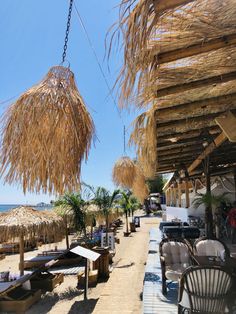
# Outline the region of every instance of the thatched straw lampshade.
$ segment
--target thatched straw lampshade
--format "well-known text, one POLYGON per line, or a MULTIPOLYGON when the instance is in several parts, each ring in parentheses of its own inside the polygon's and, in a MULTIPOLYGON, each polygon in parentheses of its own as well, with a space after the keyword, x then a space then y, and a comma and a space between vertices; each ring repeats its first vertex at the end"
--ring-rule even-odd
POLYGON ((20 96, 20 98, 9 108, 4 117, 4 125, 2 134, 1 153, 1 169, 0 173, 4 178, 6 183, 20 183, 23 187, 23 191, 37 192, 41 191, 45 192, 62 194, 65 190, 70 191, 78 189, 80 182, 80 171, 83 158, 87 159, 94 132, 94 125, 90 115, 87 110, 83 100, 75 84, 74 75, 69 68, 61 66, 56 66, 51 68, 45 78, 39 83, 20 96))
POLYGON ((113 182, 117 185, 119 185, 123 187, 130 188, 132 187, 133 181, 136 174, 136 169, 135 164, 130 158, 125 156, 125 157, 120 158, 115 164, 113 168, 113 175, 112 173, 113 178, 113 182))
POLYGON ((48 237, 61 235, 63 223, 62 219, 56 215, 52 213, 41 211, 39 211, 29 207, 23 207, 23 206, 11 210, 3 215, 0 215, 0 242, 8 241, 12 239, 19 238, 20 258, 20 271, 22 276, 24 269, 23 265, 24 259, 24 237, 30 238, 34 238, 36 234, 39 235, 44 235, 48 237))

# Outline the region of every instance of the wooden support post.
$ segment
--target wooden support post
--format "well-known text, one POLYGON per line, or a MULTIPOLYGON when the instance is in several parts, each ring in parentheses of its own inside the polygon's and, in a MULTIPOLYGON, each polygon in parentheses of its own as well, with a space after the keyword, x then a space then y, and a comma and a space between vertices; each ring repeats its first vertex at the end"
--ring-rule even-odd
POLYGON ((19 267, 20 271, 20 276, 23 276, 24 274, 24 237, 22 233, 21 232, 19 239, 19 243, 20 259, 19 267))
POLYGON ((174 187, 173 190, 173 206, 177 206, 177 198, 176 187, 174 187))
POLYGON ((87 300, 88 284, 88 260, 89 259, 85 258, 85 279, 84 294, 84 300, 87 300))
POLYGON ((174 193, 173 192, 173 187, 171 187, 171 201, 170 206, 173 206, 174 193))
POLYGON ((189 184, 188 179, 185 179, 185 192, 186 202, 186 206, 184 207, 189 208, 190 204, 189 191, 189 184))
MULTIPOLYGON (((212 237, 213 235, 213 221, 212 208, 211 203, 206 209, 206 233, 207 237, 212 237)), ((211 193, 211 180, 210 176, 209 161, 209 156, 207 156, 208 161, 206 162, 208 166, 207 165, 205 176, 206 174, 206 191, 209 195, 210 197, 211 193)))
POLYGON ((178 182, 178 207, 181 207, 181 194, 182 196, 181 184, 182 183, 178 182))
POLYGON ((169 206, 169 187, 166 191, 166 205, 169 206))

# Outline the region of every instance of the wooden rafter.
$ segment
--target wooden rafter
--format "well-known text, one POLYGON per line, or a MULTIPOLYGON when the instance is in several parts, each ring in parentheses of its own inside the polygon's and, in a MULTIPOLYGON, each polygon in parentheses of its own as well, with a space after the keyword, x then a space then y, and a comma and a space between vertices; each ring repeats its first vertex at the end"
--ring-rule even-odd
POLYGON ((157 90, 157 95, 156 95, 158 98, 181 92, 186 91, 197 88, 203 87, 214 84, 219 84, 228 82, 236 79, 236 72, 234 71, 235 72, 231 72, 220 75, 215 76, 191 82, 176 85, 157 90))
POLYGON ((214 126, 217 124, 214 120, 217 115, 218 114, 215 114, 211 115, 206 115, 205 117, 201 117, 200 119, 196 118, 192 118, 179 120, 175 122, 159 124, 157 126, 157 131, 159 136, 169 135, 171 134, 182 133, 187 132, 193 130, 197 130, 202 129, 208 127, 214 126))
MULTIPOLYGON (((182 133, 176 134, 174 138, 173 135, 158 136, 160 135, 158 133, 157 136, 157 142, 158 144, 163 143, 172 142, 173 140, 180 141, 186 141, 187 139, 191 139, 199 136, 201 132, 201 130, 192 130, 184 133, 182 133)), ((220 128, 218 126, 214 126, 210 128, 206 128, 207 131, 212 135, 217 134, 221 132, 220 128)))
POLYGON ((189 174, 193 173, 192 172, 202 161, 204 159, 211 153, 212 153, 215 148, 219 146, 224 142, 228 139, 227 138, 226 135, 222 132, 221 134, 217 136, 215 140, 205 149, 203 153, 201 153, 198 157, 187 169, 189 174))
POLYGON ((224 95, 207 99, 199 100, 201 101, 196 101, 189 103, 182 104, 177 106, 172 105, 171 107, 156 110, 156 122, 169 121, 174 121, 180 119, 191 117, 191 118, 199 116, 204 116, 207 114, 220 113, 224 111, 236 108, 236 93, 224 95))
POLYGON ((156 56, 156 63, 161 64, 178 60, 184 58, 189 57, 203 53, 209 52, 213 50, 215 50, 229 46, 235 45, 236 43, 236 34, 232 34, 228 35, 222 36, 221 37, 204 41, 200 43, 191 45, 187 47, 182 48, 167 52, 161 53, 157 55, 156 56))

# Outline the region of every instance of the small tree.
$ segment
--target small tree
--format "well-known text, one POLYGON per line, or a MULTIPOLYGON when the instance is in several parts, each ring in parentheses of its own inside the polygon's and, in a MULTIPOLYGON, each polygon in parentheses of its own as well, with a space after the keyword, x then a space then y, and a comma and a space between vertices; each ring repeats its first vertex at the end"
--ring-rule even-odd
POLYGON ((127 235, 129 233, 128 222, 128 214, 132 207, 131 202, 131 194, 129 193, 127 193, 123 191, 121 191, 122 197, 121 201, 120 199, 120 204, 125 214, 126 222, 126 231, 127 235))
POLYGON ((89 187, 93 194, 91 202, 98 206, 102 212, 103 215, 105 219, 106 229, 106 240, 108 243, 108 236, 109 220, 109 216, 111 212, 112 208, 112 207, 116 201, 116 197, 119 193, 121 191, 117 190, 114 190, 113 193, 110 193, 106 188, 102 187, 97 187, 96 189, 87 185, 87 187, 89 187))
POLYGON ((83 231, 86 237, 86 231, 85 220, 84 207, 86 203, 82 198, 80 193, 67 193, 54 202, 54 207, 57 213, 64 219, 66 234, 66 242, 67 248, 69 248, 68 229, 68 220, 70 220, 76 231, 83 231))

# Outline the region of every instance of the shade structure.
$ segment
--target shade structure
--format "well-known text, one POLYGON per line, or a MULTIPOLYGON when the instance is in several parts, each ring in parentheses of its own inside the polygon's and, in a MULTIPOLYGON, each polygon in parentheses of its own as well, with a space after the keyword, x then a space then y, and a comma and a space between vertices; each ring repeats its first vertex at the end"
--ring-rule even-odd
POLYGON ((62 234, 63 228, 63 221, 60 217, 55 214, 43 211, 39 211, 32 208, 28 207, 21 206, 1 215, 0 216, 0 242, 2 242, 17 238, 19 238, 20 252, 20 272, 22 276, 24 270, 23 266, 24 258, 24 237, 32 238, 36 235, 44 235, 48 237, 54 236, 56 237, 62 234))
POLYGON ((39 84, 34 86, 23 94, 20 97, 6 112, 3 118, 3 124, 1 150, 1 166, 0 173, 8 184, 16 183, 23 186, 23 191, 37 192, 41 191, 51 193, 62 194, 66 191, 72 191, 78 189, 80 182, 80 177, 81 163, 83 159, 87 159, 92 140, 95 132, 92 119, 86 108, 85 104, 75 84, 74 75, 69 68, 61 66, 54 66, 49 71, 46 76, 39 84))
POLYGON ((126 188, 131 188, 133 183, 134 178, 136 174, 136 169, 134 161, 129 158, 130 157, 124 156, 117 160, 113 168, 113 175, 112 173, 113 180, 115 184, 126 188))

